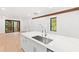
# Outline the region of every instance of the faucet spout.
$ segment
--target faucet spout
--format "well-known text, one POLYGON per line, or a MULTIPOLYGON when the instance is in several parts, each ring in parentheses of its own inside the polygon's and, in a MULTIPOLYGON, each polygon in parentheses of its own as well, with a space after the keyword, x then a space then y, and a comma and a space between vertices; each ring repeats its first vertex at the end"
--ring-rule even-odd
POLYGON ((42 35, 43 38, 43 26, 40 24, 42 35))
POLYGON ((41 29, 42 34, 42 38, 44 35, 46 38, 47 34, 46 27, 45 30, 44 27, 40 24, 42 31, 41 29), (43 28, 44 30, 43 32, 43 28))
POLYGON ((47 36, 47 32, 45 28, 45 38, 47 36))

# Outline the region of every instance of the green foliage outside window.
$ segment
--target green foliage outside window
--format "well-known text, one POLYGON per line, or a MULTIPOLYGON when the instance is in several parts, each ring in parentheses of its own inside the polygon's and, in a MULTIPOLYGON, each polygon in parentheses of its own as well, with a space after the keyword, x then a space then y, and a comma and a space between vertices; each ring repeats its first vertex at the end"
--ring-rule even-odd
POLYGON ((57 22, 56 17, 54 17, 50 19, 50 30, 56 32, 57 28, 57 22))

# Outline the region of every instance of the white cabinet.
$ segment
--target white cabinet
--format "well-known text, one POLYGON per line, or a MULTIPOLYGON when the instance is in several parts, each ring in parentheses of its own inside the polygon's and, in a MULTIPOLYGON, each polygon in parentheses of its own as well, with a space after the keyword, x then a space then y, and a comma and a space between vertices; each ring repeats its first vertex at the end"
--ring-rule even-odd
POLYGON ((32 44, 30 40, 30 39, 27 38, 23 36, 21 36, 21 47, 25 50, 23 51, 29 52, 33 52, 33 49, 32 44))
POLYGON ((47 50, 47 48, 38 43, 34 41, 32 41, 33 45, 33 51, 36 52, 46 52, 47 50))
POLYGON ((47 48, 36 42, 23 36, 21 36, 21 47, 25 50, 23 51, 30 52, 46 52, 47 50, 47 48))

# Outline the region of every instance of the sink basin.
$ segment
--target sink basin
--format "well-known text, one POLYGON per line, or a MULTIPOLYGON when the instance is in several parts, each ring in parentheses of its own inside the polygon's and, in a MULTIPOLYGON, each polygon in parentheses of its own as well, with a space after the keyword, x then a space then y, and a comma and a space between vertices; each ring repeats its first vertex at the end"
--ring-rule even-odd
POLYGON ((52 41, 54 40, 47 38, 40 36, 33 36, 35 37, 31 37, 39 41, 45 43, 43 44, 47 44, 51 42, 52 41))

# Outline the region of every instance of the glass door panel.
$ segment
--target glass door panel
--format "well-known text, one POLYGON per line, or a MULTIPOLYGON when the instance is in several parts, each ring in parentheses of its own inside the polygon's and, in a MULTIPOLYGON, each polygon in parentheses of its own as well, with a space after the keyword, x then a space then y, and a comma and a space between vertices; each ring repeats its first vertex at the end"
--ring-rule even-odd
POLYGON ((6 33, 15 32, 20 32, 20 21, 10 20, 6 20, 5 23, 5 31, 6 33))
POLYGON ((5 32, 8 33, 13 32, 13 21, 7 20, 9 21, 5 21, 5 32))
POLYGON ((18 21, 14 21, 14 32, 19 32, 20 30, 20 22, 18 21))

